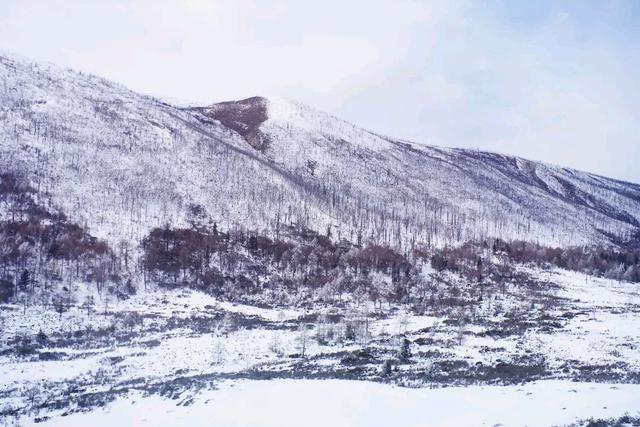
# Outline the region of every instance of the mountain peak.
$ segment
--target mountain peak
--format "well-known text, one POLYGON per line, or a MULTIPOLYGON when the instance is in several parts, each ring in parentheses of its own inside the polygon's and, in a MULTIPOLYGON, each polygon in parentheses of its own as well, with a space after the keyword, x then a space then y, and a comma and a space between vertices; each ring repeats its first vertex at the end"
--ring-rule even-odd
MULTIPOLYGON (((369 131, 298 101, 278 96, 255 96, 243 100, 220 102, 207 107, 195 108, 201 113, 220 122, 238 133, 255 149, 265 152, 269 151, 275 155, 282 151, 276 149, 274 142, 284 139, 290 142, 295 142, 295 147, 308 146, 310 142, 320 143, 319 138, 331 142, 339 141, 372 151, 377 151, 391 147, 388 140, 369 131)), ((289 144, 279 149, 289 150, 293 147, 289 144)))
POLYGON ((195 108, 206 116, 219 121, 225 126, 233 130, 239 134, 254 148, 258 150, 262 150, 266 149, 270 142, 269 138, 261 132, 260 127, 269 117, 267 107, 269 102, 265 97, 257 96, 236 101, 227 101, 214 104, 208 107, 200 108, 195 108))

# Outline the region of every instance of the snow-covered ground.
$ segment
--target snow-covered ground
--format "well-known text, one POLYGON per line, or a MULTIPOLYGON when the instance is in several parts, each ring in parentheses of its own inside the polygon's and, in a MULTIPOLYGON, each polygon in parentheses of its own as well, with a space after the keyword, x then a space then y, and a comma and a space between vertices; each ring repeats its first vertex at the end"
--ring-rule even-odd
POLYGON ((98 298, 90 316, 81 306, 58 315, 50 308, 0 305, 0 412, 4 423, 46 421, 58 426, 93 423, 141 425, 192 425, 211 422, 215 425, 299 425, 303 416, 324 425, 555 425, 593 417, 619 417, 640 407, 640 287, 636 284, 599 279, 561 270, 544 271, 528 268, 528 273, 554 285, 524 303, 522 294, 512 290, 498 300, 485 299, 463 323, 455 315, 417 315, 405 307, 373 307, 285 309, 232 304, 193 290, 143 291, 125 301, 109 301, 107 305, 98 298), (15 337, 32 337, 41 330, 47 338, 41 347, 18 356, 15 337), (406 361, 397 359, 403 338, 409 340, 410 356, 406 361), (349 328, 360 327, 357 336, 349 336, 349 328), (388 360, 393 361, 388 372, 382 372, 388 360), (281 414, 274 424, 273 414, 281 414))
POLYGON ((134 424, 173 425, 215 421, 217 425, 299 425, 300 417, 313 413, 320 425, 385 425, 394 420, 403 425, 468 425, 472 415, 476 425, 546 425, 567 423, 591 417, 619 417, 640 407, 640 287, 635 284, 591 277, 562 270, 521 269, 549 286, 523 303, 523 290, 516 286, 497 300, 487 299, 478 304, 462 323, 455 314, 416 315, 406 307, 355 306, 344 309, 321 307, 303 309, 256 307, 226 302, 193 290, 144 290, 125 301, 105 301, 96 294, 96 305, 88 311, 78 305, 59 315, 51 307, 0 305, 2 349, 0 353, 0 413, 7 424, 48 420, 55 425, 75 425, 100 419, 109 425, 127 420, 134 424), (32 340, 40 330, 47 338, 39 348, 18 354, 16 336, 32 340), (403 361, 397 360, 400 344, 405 337, 409 341, 411 357, 403 361), (283 414, 276 424, 270 424, 274 412, 283 414), (391 371, 383 373, 383 364, 392 359, 391 371), (355 336, 349 336, 349 329, 360 328, 355 336), (337 378, 377 382, 341 381, 337 378))
POLYGON ((518 386, 479 386, 426 389, 411 389, 366 382, 331 380, 295 380, 245 381, 222 382, 217 389, 203 393, 187 405, 178 405, 176 400, 160 396, 145 397, 138 393, 90 413, 75 414, 62 418, 56 418, 38 425, 53 426, 85 425, 98 426, 183 426, 272 427, 322 426, 343 427, 364 426, 370 427, 383 426, 427 427, 432 426, 543 426, 564 425, 588 418, 612 418, 627 413, 633 416, 640 416, 640 385, 618 385, 568 382, 564 381, 541 381, 518 386))

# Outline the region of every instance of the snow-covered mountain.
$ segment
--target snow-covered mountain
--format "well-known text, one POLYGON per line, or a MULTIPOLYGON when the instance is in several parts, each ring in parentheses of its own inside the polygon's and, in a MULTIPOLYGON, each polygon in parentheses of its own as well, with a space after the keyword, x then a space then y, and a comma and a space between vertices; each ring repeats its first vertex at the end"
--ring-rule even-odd
POLYGON ((640 247, 568 247, 576 245, 640 244, 640 185, 494 153, 424 146, 378 135, 294 101, 259 97, 205 106, 179 106, 133 92, 101 78, 0 54, 0 425, 159 424, 307 425, 310 412, 316 425, 385 425, 429 420, 438 425, 468 425, 470 419, 488 425, 637 425, 640 372, 640 247), (463 398, 470 403, 463 412, 449 410, 463 398), (362 394, 366 399, 348 399, 338 390, 362 394), (487 237, 529 240, 525 242, 498 241, 487 237), (237 411, 248 404, 258 411, 237 411))
MULTIPOLYGON (((282 99, 258 97, 203 107, 179 108, 98 77, 0 54, 0 172, 17 176, 36 190, 40 203, 61 211, 73 221, 88 228, 91 233, 115 246, 123 241, 136 244, 154 227, 165 225, 184 226, 196 221, 212 221, 227 229, 241 227, 275 234, 281 225, 295 224, 356 242, 370 240, 406 249, 415 244, 439 244, 486 237, 529 240, 554 245, 601 244, 636 234, 640 228, 640 185, 505 155, 470 150, 429 147, 378 135, 302 104, 282 99)), ((0 215, 7 215, 8 209, 0 209, 0 215)))

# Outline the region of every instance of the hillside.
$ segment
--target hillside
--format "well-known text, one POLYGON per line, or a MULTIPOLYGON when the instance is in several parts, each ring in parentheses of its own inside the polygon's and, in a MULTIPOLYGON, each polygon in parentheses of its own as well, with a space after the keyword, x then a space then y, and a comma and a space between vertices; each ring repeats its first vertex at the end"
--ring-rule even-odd
POLYGON ((226 424, 259 425, 340 425, 339 418, 370 425, 419 422, 428 417, 437 425, 609 425, 638 424, 640 293, 640 185, 514 157, 470 150, 431 147, 378 135, 295 101, 258 97, 203 106, 181 107, 131 91, 106 79, 0 54, 0 425, 73 425, 95 423, 174 425, 226 424), (379 417, 371 405, 390 415, 379 417))
POLYGON ((0 169, 4 174, 15 175, 37 191, 37 198, 114 247, 124 242, 135 248, 154 226, 184 227, 197 221, 214 222, 226 229, 256 230, 274 236, 282 225, 311 229, 355 242, 371 241, 404 250, 417 246, 434 246, 490 237, 527 240, 552 245, 606 244, 633 236, 640 227, 640 186, 590 174, 513 157, 470 150, 429 147, 377 135, 299 103, 287 100, 258 98, 203 107, 181 108, 131 91, 119 85, 97 77, 1 55, 0 61, 0 169))

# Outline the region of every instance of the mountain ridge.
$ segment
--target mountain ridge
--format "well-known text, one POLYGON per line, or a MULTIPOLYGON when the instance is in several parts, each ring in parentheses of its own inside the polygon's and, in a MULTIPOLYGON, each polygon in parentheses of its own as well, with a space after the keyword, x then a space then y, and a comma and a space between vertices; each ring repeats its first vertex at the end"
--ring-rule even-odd
POLYGON ((608 244, 638 232, 640 215, 640 185, 506 155, 475 150, 434 147, 382 136, 298 102, 275 98, 256 97, 199 107, 178 107, 149 96, 142 95, 100 77, 0 55, 0 137, 1 169, 24 176, 28 183, 50 195, 50 202, 79 224, 85 225, 96 235, 114 244, 125 240, 136 246, 153 227, 166 225, 185 226, 193 222, 191 211, 198 206, 207 218, 229 229, 237 227, 275 233, 282 222, 330 233, 337 239, 366 240, 403 248, 449 244, 488 237, 529 240, 553 245, 608 244))

